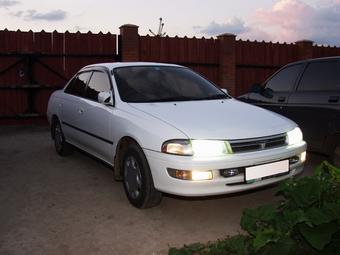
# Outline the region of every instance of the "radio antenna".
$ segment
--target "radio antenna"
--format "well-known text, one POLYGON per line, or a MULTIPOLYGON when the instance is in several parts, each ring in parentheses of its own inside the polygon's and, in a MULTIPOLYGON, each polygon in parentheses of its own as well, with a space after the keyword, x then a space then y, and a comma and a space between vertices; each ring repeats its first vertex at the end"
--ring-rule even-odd
POLYGON ((166 34, 166 32, 163 32, 164 24, 162 21, 162 18, 159 18, 159 25, 158 32, 156 33, 154 33, 150 28, 149 31, 153 36, 161 37, 164 37, 166 34))

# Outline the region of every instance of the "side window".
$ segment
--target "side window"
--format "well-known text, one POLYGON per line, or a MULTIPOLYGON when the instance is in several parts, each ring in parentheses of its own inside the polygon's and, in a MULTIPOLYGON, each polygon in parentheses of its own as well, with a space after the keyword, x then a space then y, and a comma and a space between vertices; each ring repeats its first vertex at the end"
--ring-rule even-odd
POLYGON ((292 90, 294 86, 294 84, 298 75, 302 65, 298 64, 299 65, 295 65, 289 66, 285 68, 280 71, 267 82, 266 87, 271 89, 276 92, 287 92, 292 90))
POLYGON ((107 74, 103 72, 95 71, 92 75, 89 82, 85 93, 85 97, 92 100, 97 101, 98 94, 101 92, 110 91, 110 84, 109 79, 107 74))
POLYGON ((76 76, 65 89, 65 93, 71 94, 77 96, 82 96, 85 90, 87 81, 89 77, 90 72, 83 72, 76 76))
POLYGON ((340 90, 340 66, 339 62, 333 61, 327 62, 320 62, 310 63, 307 67, 303 75, 299 84, 298 91, 329 91, 340 90))

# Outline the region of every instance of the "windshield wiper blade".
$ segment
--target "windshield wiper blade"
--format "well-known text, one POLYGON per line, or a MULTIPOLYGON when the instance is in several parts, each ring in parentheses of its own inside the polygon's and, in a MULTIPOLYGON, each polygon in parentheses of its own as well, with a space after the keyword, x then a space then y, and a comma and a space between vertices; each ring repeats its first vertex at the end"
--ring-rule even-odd
POLYGON ((210 100, 225 99, 229 99, 230 97, 224 94, 219 94, 215 95, 204 97, 193 99, 194 100, 210 100))
POLYGON ((143 102, 149 103, 156 102, 166 102, 181 101, 185 101, 194 100, 190 97, 186 97, 182 96, 180 97, 172 97, 156 99, 144 100, 143 102))
POLYGON ((230 97, 224 94, 219 94, 217 95, 210 96, 204 97, 196 97, 198 98, 192 97, 179 96, 177 97, 170 97, 155 99, 151 99, 141 100, 137 102, 144 103, 151 103, 162 102, 166 102, 185 101, 189 101, 208 100, 213 100, 222 99, 226 99, 230 98, 230 97))

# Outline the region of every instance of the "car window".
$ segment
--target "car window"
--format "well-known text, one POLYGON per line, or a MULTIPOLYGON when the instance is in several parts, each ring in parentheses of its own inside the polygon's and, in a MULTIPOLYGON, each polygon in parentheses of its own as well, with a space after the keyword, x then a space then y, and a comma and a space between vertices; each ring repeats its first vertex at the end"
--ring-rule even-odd
POLYGON ((97 101, 98 97, 98 94, 101 92, 110 91, 110 82, 107 74, 103 72, 98 71, 94 71, 92 75, 89 82, 88 83, 85 94, 85 98, 86 98, 97 101))
POLYGON ((333 61, 326 62, 320 62, 310 63, 307 67, 302 77, 298 87, 298 91, 329 91, 340 90, 340 66, 339 62, 333 61))
POLYGON ((298 64, 299 65, 295 65, 289 66, 285 68, 280 71, 269 80, 266 84, 266 88, 269 88, 275 92, 287 92, 292 90, 294 86, 297 77, 299 73, 300 69, 302 65, 298 64))
POLYGON ((84 93, 86 86, 86 84, 90 74, 90 72, 85 72, 81 73, 74 78, 73 79, 65 89, 65 93, 66 93, 78 96, 82 96, 84 93))
POLYGON ((196 73, 187 68, 163 66, 132 66, 128 67, 123 67, 114 69, 114 74, 121 99, 126 102, 162 102, 177 101, 200 100, 208 100, 229 98, 230 97, 211 83, 196 73))

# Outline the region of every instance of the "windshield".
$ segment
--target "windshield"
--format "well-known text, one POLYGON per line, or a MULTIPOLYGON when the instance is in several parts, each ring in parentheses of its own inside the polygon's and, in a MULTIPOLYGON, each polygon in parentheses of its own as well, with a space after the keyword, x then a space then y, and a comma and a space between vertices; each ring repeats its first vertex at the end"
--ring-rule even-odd
POLYGON ((122 67, 114 69, 114 74, 121 99, 126 102, 136 103, 151 102, 189 101, 194 100, 204 100, 225 99, 230 97, 204 78, 187 68, 164 66, 132 66, 128 67, 122 67))

